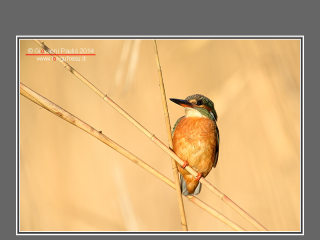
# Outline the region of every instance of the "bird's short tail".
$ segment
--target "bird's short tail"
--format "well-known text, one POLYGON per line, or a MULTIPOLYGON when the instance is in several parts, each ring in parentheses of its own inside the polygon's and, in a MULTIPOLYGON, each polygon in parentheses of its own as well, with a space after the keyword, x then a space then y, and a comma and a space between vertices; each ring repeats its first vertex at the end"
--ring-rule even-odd
POLYGON ((203 185, 199 182, 194 192, 195 193, 192 193, 190 194, 187 189, 187 184, 182 175, 180 175, 180 182, 181 192, 184 196, 193 195, 197 195, 199 194, 201 190, 201 185, 203 185))

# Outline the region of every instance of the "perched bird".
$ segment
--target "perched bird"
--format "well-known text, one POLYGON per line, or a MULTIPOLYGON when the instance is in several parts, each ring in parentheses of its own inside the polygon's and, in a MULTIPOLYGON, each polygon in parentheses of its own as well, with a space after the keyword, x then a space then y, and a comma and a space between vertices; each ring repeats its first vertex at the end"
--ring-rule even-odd
POLYGON ((185 116, 179 118, 175 124, 172 132, 173 136, 173 150, 181 159, 185 161, 183 165, 178 167, 180 174, 181 190, 183 195, 196 195, 200 193, 201 187, 199 180, 202 177, 206 177, 213 167, 216 167, 219 153, 219 132, 216 121, 218 116, 214 108, 213 102, 205 96, 199 94, 195 94, 187 97, 185 100, 170 98, 171 101, 185 108, 185 116), (195 178, 184 168, 188 165, 198 172, 197 178, 195 178))

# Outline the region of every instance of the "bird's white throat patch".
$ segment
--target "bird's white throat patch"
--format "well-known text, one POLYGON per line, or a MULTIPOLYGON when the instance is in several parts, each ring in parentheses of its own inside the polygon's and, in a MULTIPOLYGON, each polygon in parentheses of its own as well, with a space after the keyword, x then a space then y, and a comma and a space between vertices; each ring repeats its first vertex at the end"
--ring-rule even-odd
POLYGON ((200 112, 193 108, 186 107, 185 110, 185 117, 207 117, 203 115, 200 113, 200 112))

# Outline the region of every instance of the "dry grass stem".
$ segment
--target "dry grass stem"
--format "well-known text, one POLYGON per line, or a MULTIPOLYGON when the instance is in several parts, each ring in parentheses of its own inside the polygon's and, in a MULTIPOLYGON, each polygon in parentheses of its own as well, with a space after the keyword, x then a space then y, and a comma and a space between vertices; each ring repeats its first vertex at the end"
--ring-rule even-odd
MULTIPOLYGON (((151 133, 144 127, 126 112, 113 101, 106 95, 104 94, 85 78, 67 63, 51 50, 42 42, 35 40, 39 45, 43 49, 50 54, 55 56, 60 63, 67 69, 77 77, 84 83, 101 97, 105 101, 126 118, 141 131, 147 136, 159 147, 175 160, 178 164, 183 165, 183 160, 181 159, 170 149, 153 134, 151 133)), ((254 225, 257 228, 262 231, 266 231, 268 230, 264 227, 251 216, 242 209, 228 198, 205 179, 201 177, 200 182, 205 186, 211 191, 221 198, 221 199, 235 210, 248 221, 254 225)), ((188 165, 185 169, 191 174, 195 177, 199 174, 188 165)))
MULTIPOLYGON (((160 63, 157 46, 156 41, 155 39, 154 42, 154 46, 157 63, 159 78, 160 88, 162 100, 165 119, 167 134, 170 149, 174 148, 173 147, 172 137, 171 132, 171 127, 167 104, 165 91, 161 68, 160 63)), ((174 179, 178 201, 180 213, 181 223, 184 231, 188 231, 188 228, 186 218, 183 201, 180 186, 179 176, 177 166, 177 164, 173 158, 171 158, 174 179)))
MULTIPOLYGON (((175 190, 175 183, 157 171, 140 159, 116 143, 103 134, 81 120, 60 107, 49 100, 43 97, 30 89, 26 86, 20 82, 20 94, 47 110, 61 118, 83 130, 93 136, 107 145, 120 153, 138 165, 170 186, 175 190)), ((206 211, 220 220, 225 223, 232 228, 237 231, 245 231, 245 230, 224 216, 214 209, 210 207, 195 197, 189 195, 188 199, 206 211)))

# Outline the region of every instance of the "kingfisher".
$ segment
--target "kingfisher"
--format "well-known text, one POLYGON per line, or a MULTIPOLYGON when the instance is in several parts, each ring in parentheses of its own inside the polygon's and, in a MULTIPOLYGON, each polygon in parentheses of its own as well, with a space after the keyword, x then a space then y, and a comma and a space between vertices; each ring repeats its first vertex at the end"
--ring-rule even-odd
POLYGON ((200 94, 194 94, 184 99, 186 100, 170 98, 171 101, 185 108, 185 116, 180 117, 175 124, 172 132, 173 146, 173 150, 184 162, 183 166, 178 165, 178 169, 180 173, 180 185, 182 194, 186 196, 191 195, 199 195, 201 188, 201 184, 199 181, 201 177, 206 177, 214 166, 215 168, 218 162, 219 148, 219 132, 216 121, 218 117, 214 107, 214 103, 208 98, 200 94), (192 168, 199 173, 195 179, 185 168, 188 164, 192 168))

